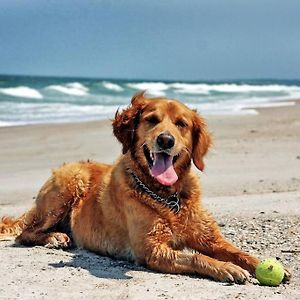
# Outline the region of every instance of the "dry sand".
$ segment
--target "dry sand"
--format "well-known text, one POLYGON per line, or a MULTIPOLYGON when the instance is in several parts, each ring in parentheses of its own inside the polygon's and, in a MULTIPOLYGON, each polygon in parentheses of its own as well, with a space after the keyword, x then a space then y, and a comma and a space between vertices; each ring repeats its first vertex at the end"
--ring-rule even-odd
MULTIPOLYGON (((204 191, 204 203, 216 217, 226 237, 242 248, 260 257, 279 257, 283 263, 293 270, 294 276, 291 283, 276 288, 264 287, 251 283, 244 285, 228 285, 192 276, 160 274, 122 261, 116 261, 81 250, 62 251, 38 247, 29 248, 17 246, 11 241, 0 242, 1 273, 0 278, 0 299, 48 299, 56 297, 67 299, 78 299, 82 297, 89 299, 243 299, 300 299, 300 146, 300 102, 293 106, 259 110, 259 115, 237 116, 211 116, 207 118, 209 126, 214 135, 215 145, 206 160, 207 167, 205 172, 200 175, 204 191)), ((119 154, 121 149, 112 135, 109 121, 75 124, 23 126, 0 129, 1 146, 0 151, 0 215, 18 215, 30 207, 39 188, 48 177, 51 169, 65 162, 90 158, 103 162, 113 162, 119 154)))

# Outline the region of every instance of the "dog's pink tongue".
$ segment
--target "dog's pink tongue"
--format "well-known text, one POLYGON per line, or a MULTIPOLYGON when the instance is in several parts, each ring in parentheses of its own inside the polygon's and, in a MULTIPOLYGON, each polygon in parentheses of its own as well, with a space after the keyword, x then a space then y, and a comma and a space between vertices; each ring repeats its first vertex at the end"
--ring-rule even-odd
POLYGON ((155 153, 157 154, 154 154, 154 163, 152 168, 151 169, 151 175, 159 182, 164 185, 168 186, 174 184, 178 179, 178 177, 175 171, 172 162, 173 158, 174 157, 159 153, 155 153))

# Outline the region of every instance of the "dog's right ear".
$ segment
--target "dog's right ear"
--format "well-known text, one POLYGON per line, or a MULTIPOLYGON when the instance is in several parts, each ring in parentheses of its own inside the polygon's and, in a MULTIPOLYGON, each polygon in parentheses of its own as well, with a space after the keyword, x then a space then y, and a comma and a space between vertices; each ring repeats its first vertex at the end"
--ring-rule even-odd
POLYGON ((143 96, 145 92, 139 92, 132 97, 131 104, 127 108, 120 112, 119 109, 116 113, 112 124, 113 128, 113 134, 117 137, 118 141, 122 144, 123 148, 122 152, 125 154, 131 147, 134 141, 135 131, 138 125, 140 116, 142 110, 145 105, 147 99, 143 96))

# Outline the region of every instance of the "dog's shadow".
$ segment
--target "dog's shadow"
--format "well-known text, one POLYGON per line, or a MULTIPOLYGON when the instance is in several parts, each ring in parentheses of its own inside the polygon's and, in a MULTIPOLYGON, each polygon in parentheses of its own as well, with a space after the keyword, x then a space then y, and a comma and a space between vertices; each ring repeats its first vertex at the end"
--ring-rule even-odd
POLYGON ((148 270, 131 262, 113 259, 112 257, 102 256, 86 250, 76 249, 66 251, 73 254, 71 260, 65 262, 62 260, 57 263, 49 263, 49 266, 56 268, 63 268, 68 267, 73 268, 79 272, 81 268, 87 270, 90 274, 99 278, 114 279, 130 279, 133 277, 127 274, 130 270, 136 270, 148 272, 148 270))
MULTIPOLYGON (((140 271, 150 273, 160 273, 155 271, 147 269, 140 265, 135 264, 132 262, 122 260, 118 260, 111 257, 106 256, 102 256, 98 254, 86 250, 75 248, 64 250, 48 249, 42 246, 37 246, 33 247, 42 249, 51 255, 60 255, 59 253, 63 252, 66 255, 62 255, 62 257, 68 257, 67 261, 61 260, 56 263, 48 263, 49 266, 55 268, 73 268, 75 272, 85 269, 92 275, 99 278, 112 279, 132 279, 132 276, 128 275, 127 273, 132 270, 136 271, 140 271)), ((7 245, 8 247, 29 248, 15 243, 7 245)), ((196 275, 190 275, 186 274, 185 276, 188 278, 192 278, 196 279, 199 277, 196 275)), ((230 283, 223 283, 223 285, 233 285, 230 283)), ((210 278, 206 278, 210 280, 210 278)))

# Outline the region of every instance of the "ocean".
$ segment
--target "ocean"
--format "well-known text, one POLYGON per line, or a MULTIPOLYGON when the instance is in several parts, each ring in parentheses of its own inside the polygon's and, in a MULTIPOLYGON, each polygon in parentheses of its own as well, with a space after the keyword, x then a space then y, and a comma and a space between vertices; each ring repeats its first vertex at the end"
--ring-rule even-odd
POLYGON ((46 123, 59 123, 106 119, 112 118, 116 110, 128 105, 132 95, 138 91, 145 89, 150 96, 165 96, 183 101, 187 105, 200 111, 203 115, 214 114, 256 114, 254 107, 292 105, 288 100, 300 98, 300 80, 247 80, 225 81, 199 81, 195 82, 175 81, 120 80, 104 79, 49 77, 17 76, 0 76, 0 126, 7 126, 46 123))

